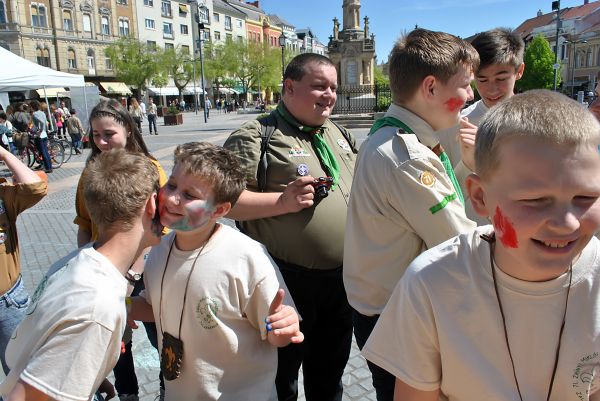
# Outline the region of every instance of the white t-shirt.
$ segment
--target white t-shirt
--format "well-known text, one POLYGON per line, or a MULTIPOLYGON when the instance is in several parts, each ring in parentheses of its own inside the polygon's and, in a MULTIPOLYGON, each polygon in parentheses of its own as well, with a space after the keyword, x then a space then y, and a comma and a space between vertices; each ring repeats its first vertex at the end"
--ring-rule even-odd
MULTIPOLYGON (((197 400, 267 400, 273 388, 277 365, 277 349, 266 340, 265 320, 271 302, 279 288, 286 288, 276 266, 262 245, 230 227, 220 225, 197 259, 195 270, 190 279, 181 329, 184 353, 180 377, 173 381, 166 381, 166 400, 176 401, 197 400)), ((175 236, 173 232, 163 238, 160 244, 151 250, 146 264, 144 278, 146 289, 143 294, 152 307, 157 326, 159 349, 162 349, 162 330, 177 338, 187 277, 199 251, 180 251, 174 243, 170 256, 162 289, 162 324, 159 316, 162 278, 170 248, 175 236)), ((289 297, 284 303, 290 305, 289 297)))
POLYGON ((110 261, 90 246, 72 253, 54 264, 47 275, 40 283, 34 294, 26 316, 13 334, 6 351, 6 360, 11 372, 0 386, 0 394, 5 397, 20 379, 57 400, 91 400, 95 391, 117 362, 120 352, 121 337, 126 323, 125 299, 128 282, 110 261))
MULTIPOLYGON (((463 401, 492 400, 514 401, 518 397, 492 278, 488 243, 480 239, 480 234, 492 232, 491 226, 484 226, 472 233, 461 235, 425 252, 411 264, 393 294, 363 350, 364 356, 414 388, 425 391, 441 390, 443 400, 463 401)), ((519 383, 524 400, 544 400, 551 379, 569 279, 568 273, 548 282, 526 282, 507 275, 496 268, 500 298, 505 312, 508 337, 519 383)), ((565 325, 551 401, 572 401, 587 400, 587 393, 595 393, 594 399, 599 396, 600 380, 600 264, 598 239, 592 238, 573 267, 573 274, 565 325)))

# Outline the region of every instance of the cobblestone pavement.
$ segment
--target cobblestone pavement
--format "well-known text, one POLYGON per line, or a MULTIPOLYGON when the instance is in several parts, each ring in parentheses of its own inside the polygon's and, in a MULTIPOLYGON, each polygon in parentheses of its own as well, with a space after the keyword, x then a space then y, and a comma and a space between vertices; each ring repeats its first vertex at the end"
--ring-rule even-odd
MULTIPOLYGON (((70 161, 49 175, 49 193, 39 204, 20 215, 17 223, 21 250, 22 271, 26 287, 31 294, 51 264, 76 247, 76 226, 72 223, 75 216, 75 193, 78 180, 89 151, 86 150, 83 155, 74 155, 70 161)), ((256 117, 256 115, 220 114, 213 113, 207 124, 204 123, 202 115, 189 112, 184 114, 184 124, 179 126, 161 126, 163 120, 159 118, 159 136, 147 136, 147 126, 143 127, 146 134, 144 138, 150 150, 169 174, 173 165, 172 156, 175 145, 195 140, 202 140, 221 145, 230 133, 244 122, 256 117)), ((158 393, 158 381, 159 361, 158 354, 151 346, 143 329, 134 331, 134 358, 140 390, 140 399, 144 401, 153 401, 158 393)), ((354 341, 343 379, 344 387, 344 400, 375 400, 375 394, 371 382, 370 373, 354 341)), ((366 135, 367 130, 358 130, 354 134, 362 140, 366 135)), ((300 400, 304 400, 304 392, 300 382, 300 400)))

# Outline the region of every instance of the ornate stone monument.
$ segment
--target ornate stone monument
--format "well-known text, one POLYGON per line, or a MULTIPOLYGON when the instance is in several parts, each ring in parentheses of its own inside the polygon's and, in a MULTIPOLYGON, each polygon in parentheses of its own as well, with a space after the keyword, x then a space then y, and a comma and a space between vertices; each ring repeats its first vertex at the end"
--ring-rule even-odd
POLYGON ((364 30, 360 26, 360 0, 343 0, 343 31, 339 31, 340 24, 337 18, 333 18, 333 35, 329 37, 328 50, 329 57, 336 66, 338 71, 338 83, 343 86, 374 85, 375 53, 375 43, 374 34, 369 34, 369 17, 364 17, 364 30))

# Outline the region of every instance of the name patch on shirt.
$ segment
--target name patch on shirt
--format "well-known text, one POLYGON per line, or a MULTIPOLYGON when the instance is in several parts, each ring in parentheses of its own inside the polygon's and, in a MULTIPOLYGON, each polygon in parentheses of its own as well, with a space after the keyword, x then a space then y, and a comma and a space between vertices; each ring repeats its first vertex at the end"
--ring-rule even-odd
POLYGON ((288 153, 290 158, 295 157, 310 157, 310 154, 300 146, 295 146, 291 148, 288 153))

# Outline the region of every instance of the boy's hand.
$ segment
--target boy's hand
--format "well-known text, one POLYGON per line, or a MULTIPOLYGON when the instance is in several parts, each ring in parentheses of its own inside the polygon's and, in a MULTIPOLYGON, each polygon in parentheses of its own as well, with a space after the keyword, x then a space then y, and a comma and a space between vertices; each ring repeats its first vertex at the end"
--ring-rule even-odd
POLYGON ((283 300, 285 293, 284 289, 279 289, 273 300, 269 309, 269 315, 265 320, 268 333, 267 336, 269 342, 273 345, 279 347, 287 346, 290 342, 295 344, 303 342, 304 336, 299 327, 299 321, 297 313, 291 306, 283 305, 283 300))
POLYGON ((314 189, 311 184, 315 179, 309 175, 307 176, 302 176, 293 181, 288 184, 279 198, 278 203, 281 203, 282 206, 287 213, 295 213, 300 211, 305 208, 311 207, 314 203, 314 189))
POLYGON ((475 162, 474 158, 475 144, 475 140, 478 127, 468 121, 468 118, 465 117, 460 119, 460 127, 458 137, 459 143, 460 141, 461 158, 463 162, 471 171, 475 171, 475 162))

